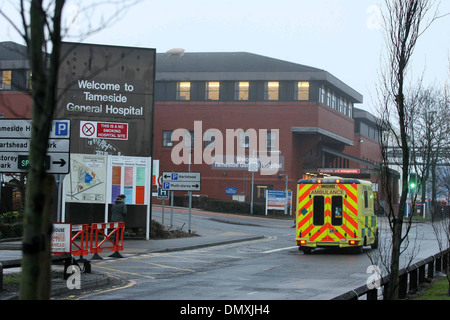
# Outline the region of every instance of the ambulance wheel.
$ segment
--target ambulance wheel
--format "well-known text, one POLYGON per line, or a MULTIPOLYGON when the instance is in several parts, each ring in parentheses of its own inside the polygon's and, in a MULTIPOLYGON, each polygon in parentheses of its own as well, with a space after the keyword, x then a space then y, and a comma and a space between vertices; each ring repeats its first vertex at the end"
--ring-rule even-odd
POLYGON ((361 254, 363 251, 363 246, 357 246, 349 248, 351 249, 351 253, 354 254, 361 254))
POLYGON ((307 255, 310 254, 311 254, 312 250, 311 248, 300 248, 299 246, 299 250, 303 252, 303 253, 307 255))

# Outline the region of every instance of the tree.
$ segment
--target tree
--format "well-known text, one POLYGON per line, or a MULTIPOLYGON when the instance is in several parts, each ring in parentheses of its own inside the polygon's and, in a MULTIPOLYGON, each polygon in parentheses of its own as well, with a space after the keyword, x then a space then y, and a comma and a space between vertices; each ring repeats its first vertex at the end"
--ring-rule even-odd
MULTIPOLYGON (((387 151, 388 141, 393 141, 401 152, 400 174, 402 183, 400 187, 400 200, 398 204, 391 200, 389 201, 391 206, 387 211, 392 235, 392 246, 390 264, 390 277, 385 299, 398 299, 401 244, 406 239, 409 231, 410 222, 404 235, 402 232, 408 193, 408 180, 411 162, 411 123, 412 113, 405 103, 405 83, 407 79, 407 72, 414 49, 419 38, 437 16, 437 10, 430 20, 425 21, 427 15, 434 6, 434 2, 427 0, 385 0, 385 7, 382 15, 386 48, 387 61, 382 76, 382 94, 380 106, 380 115, 381 123, 380 127, 384 129, 384 137, 381 142, 384 162, 382 162, 381 175, 387 175, 391 172, 388 166, 387 151)), ((389 188, 388 197, 394 197, 390 180, 384 180, 383 188, 389 188)))
MULTIPOLYGON (((67 35, 73 20, 63 23, 63 10, 66 0, 21 0, 16 8, 20 16, 20 23, 16 24, 12 17, 0 7, 0 14, 21 36, 27 47, 32 76, 32 130, 29 155, 30 162, 27 177, 24 224, 22 272, 19 299, 50 299, 50 286, 51 258, 50 245, 52 229, 51 217, 53 176, 46 175, 43 164, 45 160, 51 123, 57 101, 57 77, 61 59, 60 46, 63 36, 67 35)), ((120 5, 119 9, 111 13, 112 19, 95 19, 100 23, 96 26, 89 26, 89 30, 82 30, 84 36, 103 29, 121 17, 134 0, 127 1, 102 1, 90 2, 84 10, 89 14, 95 11, 94 7, 107 4, 120 5)), ((71 18, 76 19, 77 14, 71 18)))

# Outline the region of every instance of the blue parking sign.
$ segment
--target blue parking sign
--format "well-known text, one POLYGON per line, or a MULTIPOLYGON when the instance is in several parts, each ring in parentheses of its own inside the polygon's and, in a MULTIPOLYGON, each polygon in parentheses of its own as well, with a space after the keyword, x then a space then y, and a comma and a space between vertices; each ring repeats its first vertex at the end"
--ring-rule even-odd
POLYGON ((163 189, 166 190, 170 189, 170 182, 163 182, 163 189))
POLYGON ((67 121, 55 121, 55 136, 68 136, 68 133, 69 125, 67 121))

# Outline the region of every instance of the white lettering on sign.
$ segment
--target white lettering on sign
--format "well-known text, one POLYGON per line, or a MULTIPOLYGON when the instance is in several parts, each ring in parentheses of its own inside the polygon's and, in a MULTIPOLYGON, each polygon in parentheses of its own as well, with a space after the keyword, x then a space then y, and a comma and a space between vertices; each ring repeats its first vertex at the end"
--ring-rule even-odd
POLYGON ((71 99, 77 99, 76 102, 73 100, 66 102, 65 109, 69 112, 75 112, 99 114, 109 114, 115 116, 121 116, 126 117, 130 116, 139 117, 144 115, 143 101, 136 104, 136 102, 130 101, 127 94, 131 94, 135 97, 137 96, 134 90, 135 86, 128 83, 116 83, 113 81, 107 82, 92 80, 80 79, 75 84, 82 92, 76 95, 71 95, 71 99))
POLYGON ((96 138, 109 139, 124 140, 128 140, 128 123, 111 123, 88 121, 80 121, 80 138, 96 138))

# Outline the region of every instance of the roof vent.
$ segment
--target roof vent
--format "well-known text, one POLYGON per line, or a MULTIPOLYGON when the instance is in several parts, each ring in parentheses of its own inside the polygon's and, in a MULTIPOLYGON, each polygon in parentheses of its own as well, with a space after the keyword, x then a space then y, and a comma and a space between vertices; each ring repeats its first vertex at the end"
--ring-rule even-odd
POLYGON ((185 49, 181 48, 175 48, 168 50, 166 53, 170 55, 171 56, 176 56, 180 57, 184 55, 185 49))

